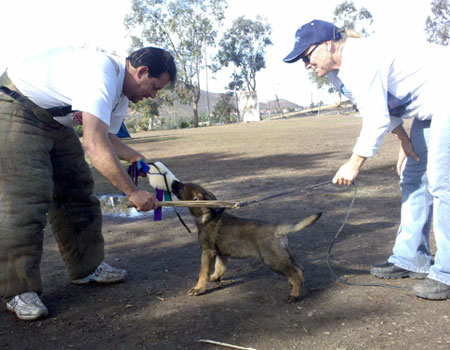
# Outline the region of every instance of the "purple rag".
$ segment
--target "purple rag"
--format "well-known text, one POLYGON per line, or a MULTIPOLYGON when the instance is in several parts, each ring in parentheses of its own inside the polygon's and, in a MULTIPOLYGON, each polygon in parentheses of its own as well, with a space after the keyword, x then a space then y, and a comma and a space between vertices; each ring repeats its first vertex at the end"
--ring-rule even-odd
MULTIPOLYGON (((154 221, 160 221, 162 218, 162 207, 157 208, 159 209, 154 210, 154 221)), ((156 198, 159 200, 157 201, 162 201, 163 199, 164 191, 157 188, 156 191, 156 198)))

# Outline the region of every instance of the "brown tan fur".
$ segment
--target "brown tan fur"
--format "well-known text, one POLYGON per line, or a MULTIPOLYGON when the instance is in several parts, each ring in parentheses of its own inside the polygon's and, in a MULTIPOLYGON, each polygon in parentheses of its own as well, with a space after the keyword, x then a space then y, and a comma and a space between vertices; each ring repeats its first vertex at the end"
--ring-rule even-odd
MULTIPOLYGON (((300 230, 314 223, 322 215, 319 213, 308 217, 295 224, 272 224, 261 221, 236 217, 227 213, 221 208, 189 208, 191 213, 196 219, 199 243, 202 251, 200 272, 196 286, 189 291, 189 295, 200 295, 206 293, 207 281, 220 281, 226 270, 227 257, 240 258, 256 257, 261 259, 263 263, 276 272, 285 275, 293 287, 285 302, 291 303, 296 302, 302 294, 303 284, 303 269, 294 260, 289 250, 286 235, 300 230), (213 262, 215 262, 214 273, 211 272, 213 262)), ((185 184, 175 180, 171 189, 180 200, 217 200, 214 195, 200 186, 192 183, 185 184)))

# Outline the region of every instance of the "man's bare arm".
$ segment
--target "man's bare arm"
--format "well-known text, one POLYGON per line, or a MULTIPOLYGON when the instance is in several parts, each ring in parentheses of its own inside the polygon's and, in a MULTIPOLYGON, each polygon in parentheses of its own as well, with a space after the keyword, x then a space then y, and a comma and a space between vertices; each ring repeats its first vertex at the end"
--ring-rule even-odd
POLYGON ((140 190, 135 185, 123 168, 112 144, 108 133, 109 127, 102 121, 89 113, 83 112, 83 142, 84 148, 94 167, 114 185, 117 189, 126 194, 137 209, 145 211, 157 208, 158 202, 149 192, 140 190))

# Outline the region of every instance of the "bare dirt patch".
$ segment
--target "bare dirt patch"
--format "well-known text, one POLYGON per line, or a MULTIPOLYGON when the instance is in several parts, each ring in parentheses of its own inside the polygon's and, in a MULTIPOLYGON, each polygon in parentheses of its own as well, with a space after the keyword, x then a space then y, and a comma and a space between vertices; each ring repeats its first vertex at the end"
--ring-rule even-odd
MULTIPOLYGON (((105 217, 104 230, 107 262, 128 270, 129 276, 125 283, 107 286, 74 286, 68 279, 51 231, 47 228, 43 260, 41 266, 45 290, 41 297, 50 310, 50 317, 36 322, 21 322, 1 304, 0 348, 41 350, 48 349, 197 349, 202 350, 227 349, 219 346, 199 343, 199 339, 209 339, 262 350, 317 349, 449 349, 449 301, 424 301, 404 290, 346 285, 336 281, 329 271, 326 260, 328 248, 344 218, 353 195, 352 189, 327 185, 308 191, 303 191, 235 210, 234 214, 273 221, 292 221, 318 211, 325 213, 314 226, 289 237, 290 246, 297 261, 305 267, 305 283, 310 292, 299 302, 290 306, 283 301, 290 289, 285 278, 277 275, 256 260, 231 260, 223 285, 210 284, 210 293, 193 298, 186 293, 195 284, 200 264, 200 253, 195 234, 190 234, 183 228, 174 214, 167 214, 161 222, 105 217)), ((248 200, 312 185, 331 179, 338 167, 350 156, 362 120, 354 115, 298 118, 205 128, 154 132, 136 135, 128 142, 152 160, 164 162, 181 180, 199 183, 216 194, 220 200, 248 200)), ((400 197, 395 166, 398 145, 394 137, 389 134, 377 156, 367 162, 358 184, 357 197, 349 219, 332 251, 332 264, 337 274, 350 281, 369 283, 385 282, 394 285, 412 287, 416 280, 380 281, 367 274, 372 264, 384 261, 391 251, 399 219, 400 197)), ((102 177, 95 173, 98 194, 116 193, 102 177)), ((192 219, 186 209, 179 211, 191 229, 195 230, 192 219)))

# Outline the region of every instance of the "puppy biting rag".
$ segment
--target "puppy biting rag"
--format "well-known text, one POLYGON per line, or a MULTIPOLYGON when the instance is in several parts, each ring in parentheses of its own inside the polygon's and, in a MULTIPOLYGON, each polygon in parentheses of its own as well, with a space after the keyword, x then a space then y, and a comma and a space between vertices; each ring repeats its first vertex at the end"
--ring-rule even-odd
MULTIPOLYGON (((148 177, 149 183, 156 191, 156 198, 160 201, 171 201, 172 183, 175 181, 179 181, 173 173, 161 162, 147 163, 142 158, 141 160, 132 164, 128 169, 128 173, 134 180, 137 185, 137 177, 141 174, 148 177)), ((154 211, 154 221, 158 221, 162 219, 162 208, 160 207, 154 211)))
MULTIPOLYGON (((170 192, 172 192, 172 185, 173 181, 178 180, 175 176, 163 163, 159 162, 150 163, 150 169, 148 173, 149 184, 156 190, 156 198, 160 201, 170 201, 172 200, 170 192)), ((154 213, 154 221, 158 221, 162 219, 162 207, 156 209, 154 213)))
MULTIPOLYGON (((150 186, 154 188, 156 192, 156 197, 162 206, 154 211, 154 221, 159 221, 162 217, 162 207, 205 207, 238 208, 240 207, 240 203, 236 202, 203 200, 187 201, 172 201, 171 193, 173 193, 173 184, 176 182, 180 182, 176 176, 161 162, 147 163, 142 159, 138 162, 136 162, 129 166, 128 173, 137 186, 137 180, 139 176, 148 177, 150 186)), ((185 227, 187 228, 176 210, 175 212, 185 227)))

